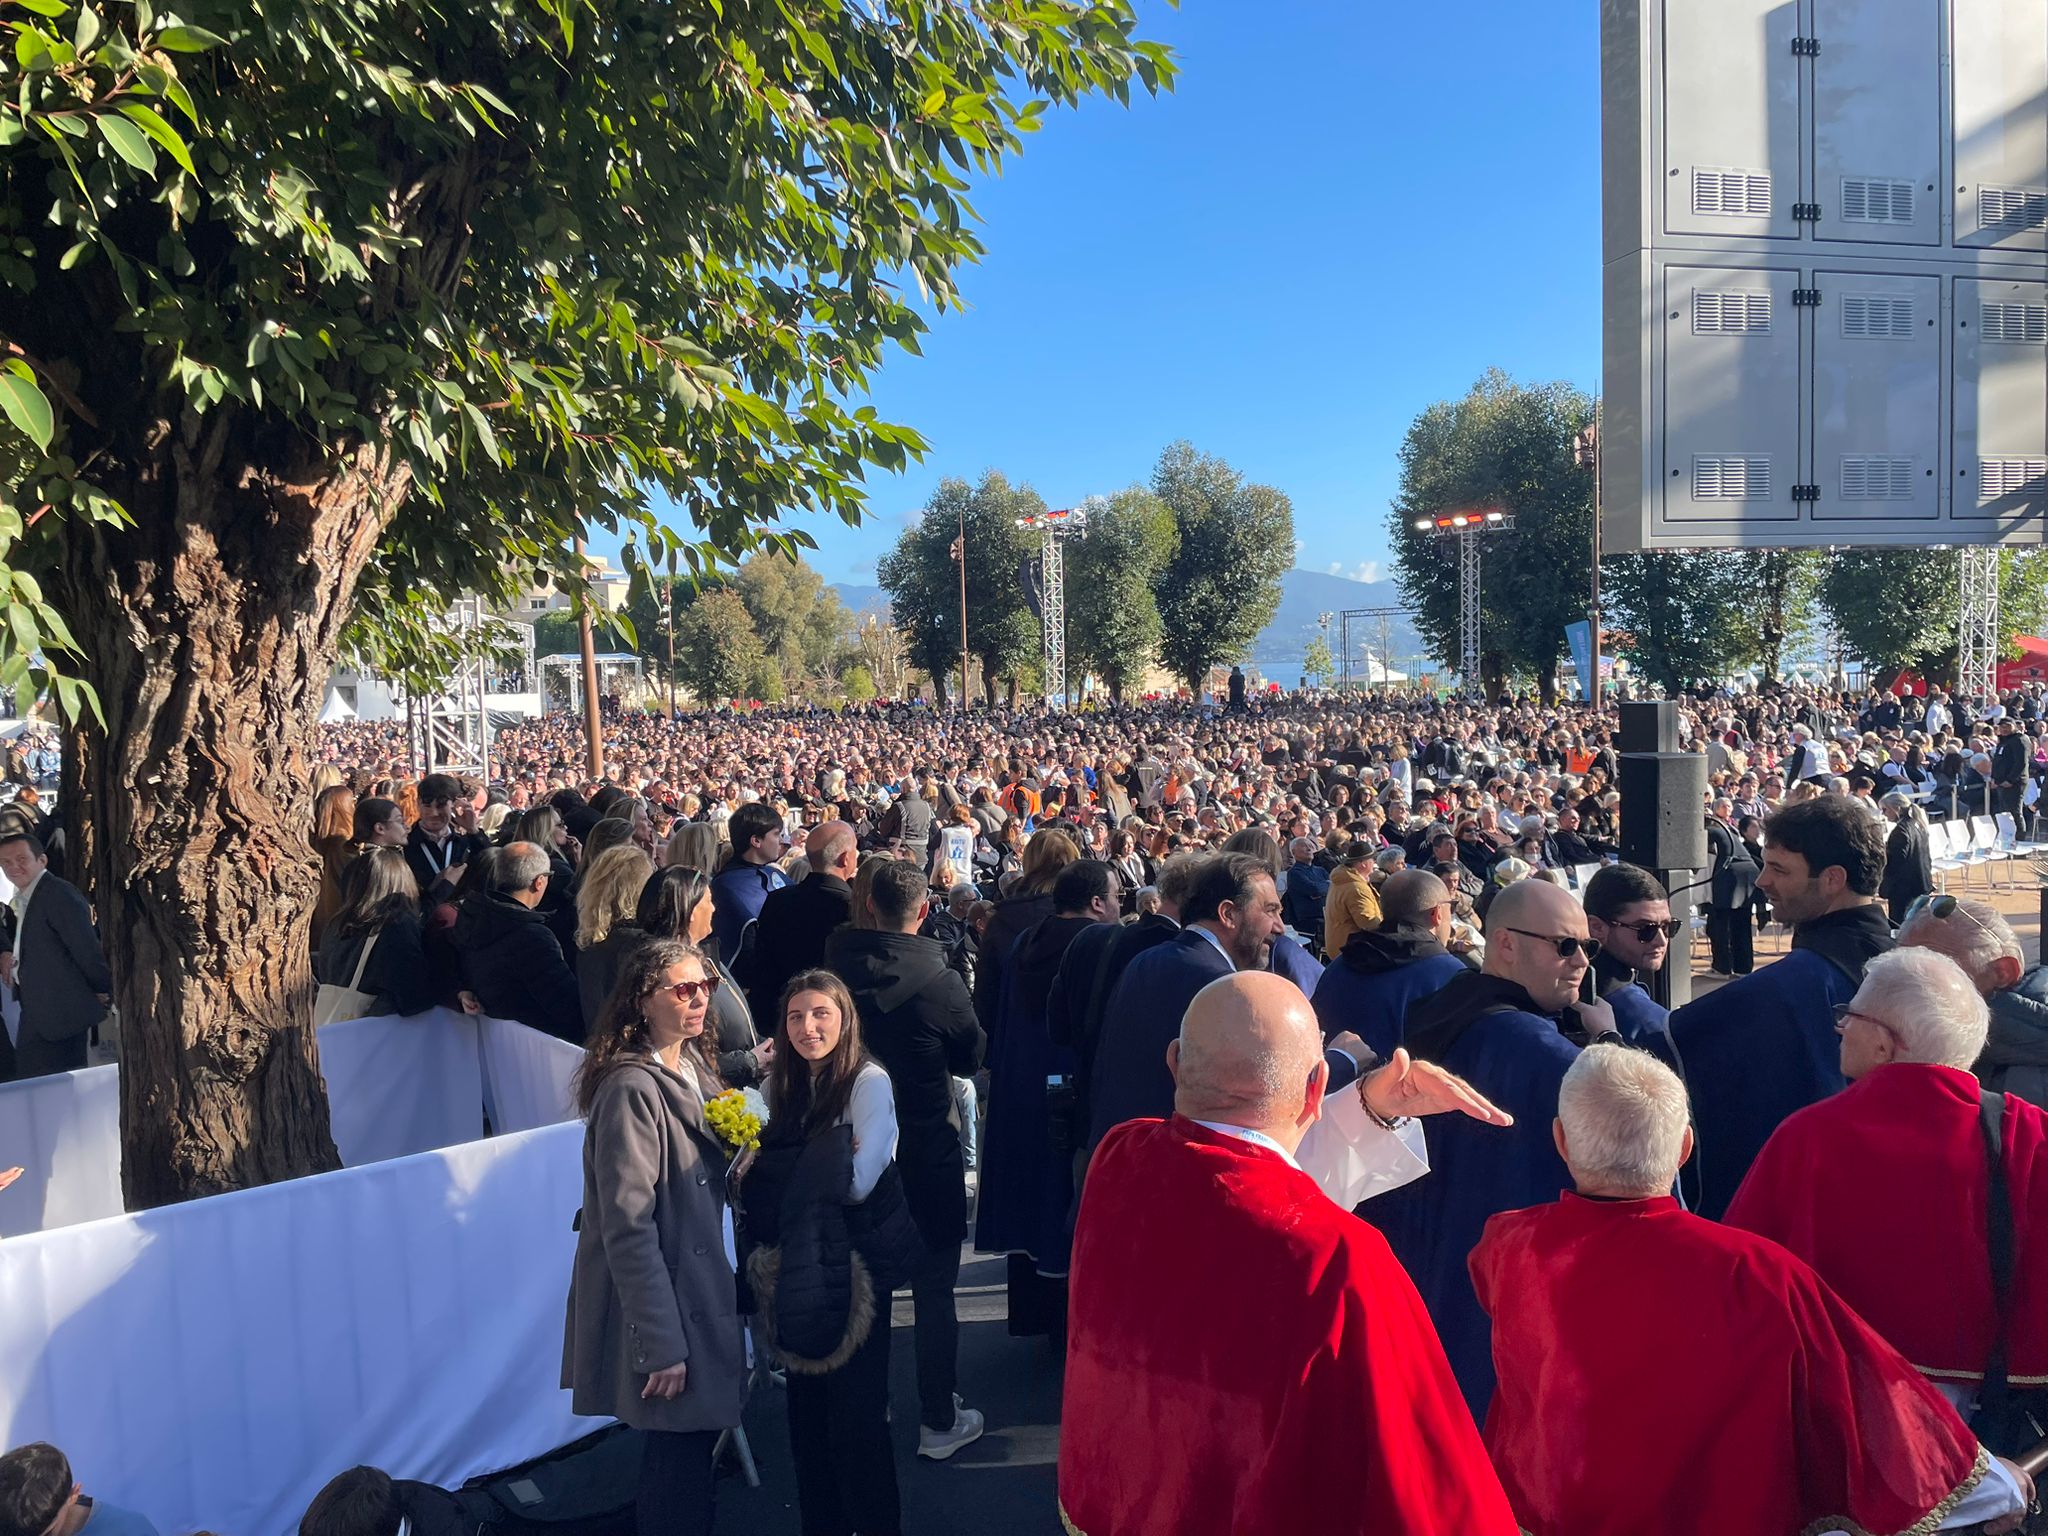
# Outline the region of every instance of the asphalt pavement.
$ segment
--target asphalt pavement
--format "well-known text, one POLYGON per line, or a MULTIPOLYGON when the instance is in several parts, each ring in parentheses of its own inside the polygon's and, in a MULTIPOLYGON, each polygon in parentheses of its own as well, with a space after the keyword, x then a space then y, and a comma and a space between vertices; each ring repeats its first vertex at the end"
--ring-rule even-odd
MULTIPOLYGON (((910 1299, 906 1291, 894 1297, 891 1372, 892 1422, 906 1536, 1056 1536, 1061 1530, 1055 1493, 1062 1360, 1049 1340, 1012 1338, 1007 1334, 1004 1259, 970 1254, 964 1262, 957 1292, 960 1319, 959 1388, 968 1405, 984 1412, 989 1427, 983 1437, 940 1464, 916 1457, 918 1422, 910 1299)), ((790 1457, 784 1392, 769 1381, 756 1386, 743 1419, 762 1485, 751 1490, 738 1475, 721 1478, 716 1532, 752 1536, 801 1536, 790 1457)))

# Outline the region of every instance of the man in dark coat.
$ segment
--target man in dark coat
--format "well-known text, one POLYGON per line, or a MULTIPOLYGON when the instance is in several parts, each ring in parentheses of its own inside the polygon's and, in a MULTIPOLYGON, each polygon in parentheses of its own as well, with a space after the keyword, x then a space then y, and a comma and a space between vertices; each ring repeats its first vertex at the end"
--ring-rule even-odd
POLYGON ((1389 877, 1380 891, 1383 919, 1380 929, 1355 931, 1325 971, 1314 992, 1312 1003, 1326 1038, 1348 1031, 1357 1034, 1377 1057, 1387 1060, 1404 1042, 1406 1013, 1413 1002, 1436 992, 1468 967, 1445 949, 1451 933, 1451 894, 1443 882, 1428 871, 1406 870, 1389 877))
POLYGON ((1780 920, 1794 925, 1789 954, 1673 1012, 1669 1028, 1693 1100, 1698 1146, 1687 1175, 1698 1214, 1718 1220, 1766 1140, 1790 1114, 1844 1088, 1833 1008, 1853 998, 1868 959, 1893 947, 1892 929, 1875 897, 1884 865, 1883 829, 1846 796, 1830 794, 1779 809, 1765 824, 1765 866, 1757 883, 1780 920))
POLYGON ((420 781, 418 789, 418 818, 404 844, 405 858, 419 885, 424 905, 431 906, 449 899, 469 859, 489 845, 489 838, 478 830, 478 819, 472 796, 464 793, 462 783, 450 774, 430 773, 420 781))
POLYGON ((935 818, 933 808, 917 793, 914 780, 906 777, 898 787, 894 800, 877 828, 878 842, 898 844, 903 851, 921 861, 929 850, 935 818))
POLYGON ((1297 837, 1288 845, 1292 862, 1286 872, 1283 894, 1283 918, 1309 948, 1318 950, 1324 929, 1324 911, 1331 884, 1330 874, 1315 863, 1316 845, 1307 837, 1297 837))
MULTIPOLYGON (((1136 957, 1125 971, 1104 1014, 1092 1078, 1087 1144, 1093 1147, 1110 1128, 1128 1119, 1170 1115, 1174 1089, 1165 1054, 1194 995, 1210 982, 1238 970, 1267 970, 1274 937, 1282 930, 1281 905, 1268 865, 1251 855, 1227 854, 1206 859, 1196 876, 1184 912, 1187 926, 1170 940, 1136 957)), ((1357 1080, 1366 1052, 1354 1035, 1329 1042, 1330 1093, 1340 1092, 1357 1080)))
POLYGON ((1091 927, 1110 923, 1118 907, 1115 874, 1105 862, 1081 859, 1060 870, 1051 891, 1052 914, 1019 937, 1009 956, 991 1059, 991 1088, 976 1234, 976 1249, 1009 1256, 1009 1332, 1021 1336, 1058 1331, 1063 1305, 1066 1222, 1072 1196, 1072 1049, 1054 1043, 1047 1024, 1048 1002, 1068 947, 1091 927), (1066 1081, 1064 1093, 1049 1091, 1053 1078, 1066 1081))
POLYGON ((850 919, 851 881, 860 863, 857 839, 849 823, 832 819, 813 828, 806 838, 805 851, 811 870, 801 883, 770 891, 762 902, 742 977, 755 1019, 776 1020, 784 985, 796 974, 823 965, 828 937, 850 919))
POLYGON ((112 979, 83 894, 48 870, 43 844, 31 834, 17 832, 0 840, 0 868, 15 890, 0 922, 0 978, 15 988, 22 1009, 12 1076, 22 1079, 82 1069, 87 1065, 88 1034, 106 1013, 112 979))
POLYGON ((459 907, 452 937, 466 985, 488 1016, 512 1020, 579 1045, 583 1039, 581 1000, 576 979, 539 907, 550 877, 549 855, 533 843, 515 842, 501 850, 492 865, 488 889, 466 895, 459 907))
POLYGON ((1710 878, 1707 924, 1712 970, 1718 975, 1748 975, 1754 970, 1753 945, 1754 928, 1750 911, 1758 871, 1734 825, 1734 807, 1731 799, 1716 799, 1706 822, 1710 878))
POLYGON ((927 1253, 911 1279, 921 1426, 919 1455, 941 1461, 982 1433, 982 1415, 976 1410, 955 1407, 958 1329, 954 1295, 966 1225, 965 1166, 952 1080, 978 1071, 985 1042, 963 979, 949 966, 941 945, 916 933, 928 909, 928 881, 914 864, 891 860, 877 868, 867 897, 874 928, 840 927, 826 941, 823 963, 846 982, 856 1004, 866 1048, 890 1075, 899 1132, 897 1159, 906 1201, 927 1253))
POLYGON ((1994 812, 2017 817, 2028 774, 2028 743, 2014 716, 2008 714, 1999 719, 1990 775, 1994 798, 1994 812))

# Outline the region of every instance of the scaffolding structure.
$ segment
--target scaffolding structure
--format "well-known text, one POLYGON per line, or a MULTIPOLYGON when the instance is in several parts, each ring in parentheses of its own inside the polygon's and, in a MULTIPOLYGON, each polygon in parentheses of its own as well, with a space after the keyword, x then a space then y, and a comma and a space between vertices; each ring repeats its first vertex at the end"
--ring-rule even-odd
POLYGON ((453 604, 435 626, 456 638, 460 656, 454 671, 437 687, 407 701, 409 745, 415 761, 429 771, 440 770, 488 780, 489 732, 486 704, 489 662, 488 619, 482 599, 468 595, 453 604))
POLYGON ((1376 621, 1379 644, 1376 677, 1373 653, 1366 649, 1365 685, 1369 688, 1389 683, 1391 679, 1390 627, 1392 620, 1405 616, 1405 611, 1398 607, 1344 609, 1337 614, 1341 652, 1338 670, 1338 687, 1347 692, 1357 682, 1352 664, 1363 640, 1355 644, 1352 635, 1354 621, 1365 633, 1368 622, 1376 621))
POLYGON ((1999 549, 1995 546, 1964 546, 1961 550, 1957 694, 1966 703, 1987 704, 1996 697, 1999 619, 1999 549))
POLYGON ((1066 539, 1084 537, 1089 523, 1086 507, 1048 511, 1015 519, 1016 527, 1041 534, 1041 565, 1042 585, 1041 608, 1044 697, 1047 708, 1065 709, 1069 703, 1066 684, 1066 650, 1063 546, 1066 539))
POLYGON ((1511 531, 1515 523, 1514 513, 1493 510, 1451 513, 1417 519, 1413 525, 1416 531, 1456 541, 1459 566, 1460 661, 1459 670, 1462 685, 1469 690, 1479 683, 1481 659, 1481 593, 1482 563, 1480 539, 1483 535, 1511 531))

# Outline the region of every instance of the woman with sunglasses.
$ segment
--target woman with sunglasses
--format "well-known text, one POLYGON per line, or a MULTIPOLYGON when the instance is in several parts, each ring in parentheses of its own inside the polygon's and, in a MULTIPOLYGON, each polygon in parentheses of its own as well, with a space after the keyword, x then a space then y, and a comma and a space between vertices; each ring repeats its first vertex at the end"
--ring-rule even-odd
POLYGON ((714 1498, 713 1449, 720 1432, 740 1422, 746 1372, 726 1212, 727 1155, 704 1119, 704 1104, 722 1089, 706 1032, 714 973, 700 950, 665 938, 631 951, 591 1036, 573 1088, 586 1125, 583 1188, 562 1372, 576 1413, 617 1418, 645 1433, 636 1515, 639 1536, 703 1536, 711 1530, 714 1498))
MULTIPOLYGON (((706 955, 712 992, 707 1037, 715 1056, 716 1069, 727 1086, 751 1086, 761 1081, 774 1054, 774 1041, 761 1039, 744 993, 722 961, 706 955)), ((714 907, 709 876, 694 867, 675 865, 655 872, 642 888, 635 917, 638 930, 652 938, 677 940, 701 947, 711 932, 714 907)))

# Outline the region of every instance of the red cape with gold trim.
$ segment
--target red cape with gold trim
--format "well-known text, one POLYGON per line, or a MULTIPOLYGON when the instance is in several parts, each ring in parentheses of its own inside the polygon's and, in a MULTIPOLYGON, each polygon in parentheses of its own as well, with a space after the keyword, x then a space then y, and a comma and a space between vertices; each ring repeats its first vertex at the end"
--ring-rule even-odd
POLYGON ((1477 1294, 1493 1319, 1497 1385, 1485 1437, 1520 1523, 1534 1536, 1797 1536, 1806 1531, 1929 1533, 1983 1477, 1986 1463, 1974 1438, 1944 1398, 1796 1258, 1768 1240, 1687 1214, 1670 1198, 1606 1203, 1567 1194, 1557 1203, 1493 1217, 1470 1260, 1477 1294))
MULTIPOLYGON (((1836 1293, 1922 1373, 1944 1381, 1980 1381, 1993 1344, 1996 1319, 1987 1247, 1987 1165, 1977 1080, 1968 1072, 1936 1065, 1896 1063, 1878 1068, 1838 1095, 1790 1116, 1767 1143, 1727 1211, 1725 1221, 1773 1239, 1810 1264, 1836 1293)), ((2048 1384, 2048 1227, 2048 1115, 2008 1094, 2002 1130, 2017 1246, 2006 1365, 2011 1381, 2028 1385, 2048 1384)))
POLYGON ((1060 1497, 1068 1531, 1095 1536, 1510 1536, 1516 1526, 1417 1292, 1376 1231, 1329 1200, 1313 1180, 1275 1153, 1175 1118, 1127 1122, 1105 1136, 1090 1164, 1074 1244, 1059 1475, 1060 1497))

